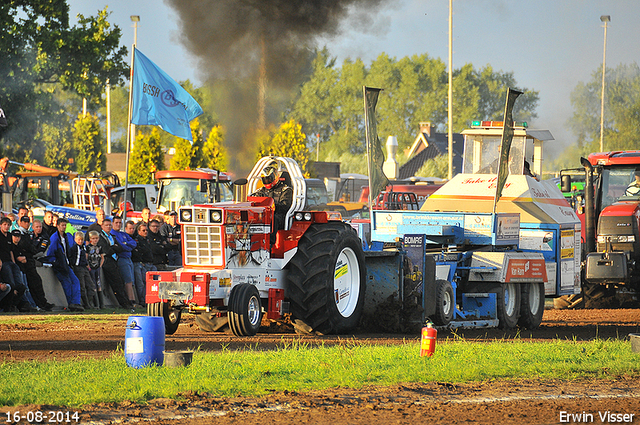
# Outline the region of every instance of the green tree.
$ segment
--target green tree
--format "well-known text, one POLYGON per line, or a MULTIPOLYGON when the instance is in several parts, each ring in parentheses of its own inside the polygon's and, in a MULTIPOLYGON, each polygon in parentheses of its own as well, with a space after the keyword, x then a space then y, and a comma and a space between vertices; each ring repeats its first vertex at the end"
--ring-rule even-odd
POLYGON ((50 115, 55 114, 61 107, 55 103, 52 87, 74 92, 88 99, 90 104, 99 103, 105 80, 110 79, 113 84, 120 84, 129 71, 125 60, 127 49, 119 46, 120 32, 118 27, 112 27, 107 20, 107 10, 100 11, 96 17, 79 16, 79 24, 73 27, 69 26, 69 7, 65 0, 7 0, 0 4, 0 74, 5 84, 0 85, 0 97, 3 109, 7 112, 8 126, 0 129, 0 138, 5 146, 12 146, 12 157, 27 156, 34 152, 44 156, 44 149, 39 149, 43 144, 37 137, 41 123, 51 123, 50 115))
MULTIPOLYGON (((445 63, 438 59, 432 59, 426 54, 403 58, 398 60, 383 53, 367 67, 359 60, 346 59, 339 69, 325 48, 317 53, 313 66, 313 74, 302 86, 300 94, 285 117, 300 122, 305 133, 320 135, 319 159, 330 161, 341 161, 343 172, 362 172, 363 166, 362 156, 365 151, 362 85, 382 88, 376 110, 379 138, 384 141, 389 134, 397 136, 400 153, 414 142, 420 121, 430 121, 440 132, 447 129, 447 106, 448 80, 445 63)), ((453 130, 458 132, 469 126, 474 119, 495 118, 503 113, 507 87, 518 87, 512 73, 496 73, 489 67, 477 70, 469 63, 453 72, 453 130)), ((515 115, 517 120, 526 120, 534 117, 538 99, 538 92, 522 89, 526 93, 516 105, 515 115)))
POLYGON ((205 161, 204 165, 205 167, 221 171, 227 171, 228 167, 228 160, 226 150, 224 147, 224 132, 221 125, 215 125, 210 131, 203 148, 203 152, 205 161))
POLYGON ((170 169, 175 170, 186 170, 190 169, 191 159, 191 144, 188 140, 180 138, 176 138, 176 140, 174 143, 174 147, 175 151, 170 163, 170 169))
POLYGON ((73 136, 73 149, 75 153, 75 157, 76 171, 80 174, 85 174, 103 171, 106 165, 106 159, 103 142, 97 117, 88 113, 86 116, 79 115, 74 127, 73 136))
POLYGON ((193 138, 193 142, 177 137, 175 139, 174 145, 175 153, 170 164, 171 169, 178 170, 188 170, 206 166, 206 161, 203 150, 204 142, 198 118, 197 118, 190 122, 190 125, 193 138))
POLYGON ((421 177, 436 177, 446 179, 448 176, 448 155, 440 155, 436 157, 428 160, 422 165, 422 166, 416 173, 415 175, 421 177))
POLYGON ((68 159, 72 158, 72 148, 73 150, 72 140, 64 126, 55 126, 44 122, 40 129, 39 139, 43 141, 45 149, 44 160, 44 165, 49 167, 68 171, 72 169, 68 159))
POLYGON ((160 139, 160 132, 157 127, 153 127, 149 134, 139 133, 136 137, 136 142, 131 157, 129 169, 130 181, 135 184, 153 184, 155 171, 164 169, 164 154, 160 139))
POLYGON ((310 154, 306 144, 306 136, 302 131, 301 125, 292 120, 290 120, 280 125, 278 129, 272 132, 270 136, 262 139, 257 157, 260 158, 266 156, 276 156, 289 157, 295 160, 298 164, 303 172, 305 173, 310 154))
MULTIPOLYGON (((630 65, 622 64, 614 69, 606 69, 604 121, 604 151, 632 149, 637 149, 637 130, 640 126, 640 67, 635 63, 630 65)), ((576 144, 568 148, 553 163, 556 168, 576 167, 578 156, 585 156, 592 152, 600 151, 600 130, 602 67, 593 73, 590 80, 586 82, 578 82, 571 94, 571 101, 574 111, 568 123, 576 137, 576 144)))

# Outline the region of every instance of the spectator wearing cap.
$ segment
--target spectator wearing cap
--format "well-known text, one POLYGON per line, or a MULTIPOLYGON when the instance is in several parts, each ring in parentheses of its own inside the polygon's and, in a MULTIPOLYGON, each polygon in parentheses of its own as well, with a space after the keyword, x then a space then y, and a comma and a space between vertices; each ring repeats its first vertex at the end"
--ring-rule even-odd
POLYGON ((47 260, 51 265, 54 272, 61 284, 67 300, 69 311, 85 311, 82 305, 80 283, 72 269, 69 260, 70 247, 74 244, 73 236, 65 232, 68 220, 64 218, 58 218, 56 225, 56 232, 50 237, 50 244, 46 252, 47 260))
POLYGON ((160 229, 160 234, 166 241, 167 260, 169 266, 182 266, 181 245, 181 227, 176 222, 178 212, 172 211, 165 217, 165 222, 160 229))
POLYGON ((17 230, 19 230, 24 234, 29 236, 32 231, 32 227, 31 220, 29 216, 26 215, 21 217, 20 218, 17 222, 18 224, 17 230))
MULTIPOLYGON (((17 229, 20 230, 20 220, 24 217, 26 217, 28 224, 30 221, 28 215, 29 209, 25 206, 21 206, 18 210, 18 214, 10 229, 12 231, 17 229)), ((31 226, 27 226, 27 229, 30 230, 29 227, 31 226)))
MULTIPOLYGON (((44 292, 42 280, 36 269, 36 263, 34 256, 36 253, 36 249, 32 244, 28 232, 17 229, 11 231, 13 246, 13 253, 17 264, 26 277, 26 282, 33 301, 38 308, 47 311, 51 311, 55 304, 49 303, 44 292)), ((21 218, 24 218, 29 219, 26 215, 21 218)), ((24 222, 21 219, 21 224, 24 222)))

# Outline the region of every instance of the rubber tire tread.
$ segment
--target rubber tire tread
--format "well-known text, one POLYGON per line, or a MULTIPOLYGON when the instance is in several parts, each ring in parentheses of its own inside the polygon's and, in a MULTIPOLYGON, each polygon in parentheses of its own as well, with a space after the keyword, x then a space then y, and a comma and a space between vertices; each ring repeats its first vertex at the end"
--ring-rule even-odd
POLYGON ((235 313, 237 310, 236 304, 237 302, 237 295, 238 289, 240 285, 236 285, 232 287, 229 297, 228 308, 228 316, 229 326, 233 334, 237 336, 241 336, 238 319, 235 313))
POLYGON ((262 314, 262 308, 259 293, 255 285, 249 284, 242 284, 238 290, 236 306, 236 315, 238 319, 239 328, 242 333, 242 336, 251 336, 256 335, 260 326, 262 314), (258 301, 260 316, 255 327, 251 325, 249 317, 249 311, 248 304, 253 295, 256 297, 258 301))
POLYGON ((160 305, 161 316, 164 318, 165 326, 165 334, 170 335, 174 334, 177 330, 180 323, 182 310, 180 309, 172 309, 170 302, 161 302, 160 305), (173 322, 170 318, 171 310, 176 310, 176 318, 173 322))
POLYGON ((322 334, 342 334, 352 332, 359 324, 364 305, 366 274, 364 257, 361 242, 356 233, 349 225, 341 222, 313 223, 299 240, 297 252, 287 266, 286 295, 290 302, 290 310, 294 320, 299 319, 309 326, 316 332, 322 334), (348 317, 343 317, 338 310, 335 303, 333 282, 337 258, 343 249, 348 247, 353 251, 357 258, 360 276, 360 290, 356 307, 352 314, 348 317))
POLYGON ((529 283, 522 286, 521 300, 520 309, 520 317, 518 321, 518 326, 528 329, 535 329, 539 327, 542 321, 545 306, 544 287, 544 283, 529 283), (538 286, 540 297, 537 308, 537 313, 534 315, 531 308, 529 297, 530 292, 533 286, 538 286))
POLYGON ((161 317, 162 315, 160 311, 160 305, 161 303, 157 302, 159 303, 153 303, 147 304, 147 316, 157 317, 161 317))
POLYGON ((515 289, 515 295, 516 297, 514 314, 508 315, 505 308, 505 304, 504 300, 505 296, 505 292, 508 284, 500 284, 497 291, 497 317, 499 321, 498 327, 501 329, 509 329, 514 328, 517 326, 520 314, 521 298, 521 285, 517 284, 509 285, 515 289))
POLYGON ((434 324, 438 326, 445 326, 449 324, 453 318, 455 302, 453 291, 453 288, 450 282, 446 280, 436 280, 436 311, 433 318, 434 324), (444 299, 445 295, 448 291, 452 305, 448 314, 445 314, 443 307, 444 299))

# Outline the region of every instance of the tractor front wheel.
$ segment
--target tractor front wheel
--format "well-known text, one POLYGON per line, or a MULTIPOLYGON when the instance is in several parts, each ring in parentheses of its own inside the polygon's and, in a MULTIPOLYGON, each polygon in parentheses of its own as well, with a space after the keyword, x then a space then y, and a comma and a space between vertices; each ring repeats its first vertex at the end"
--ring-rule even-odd
POLYGON ((341 222, 312 224, 299 241, 298 249, 288 266, 286 294, 289 299, 292 316, 307 325, 312 331, 323 334, 338 334, 352 332, 358 325, 363 311, 365 290, 365 265, 361 242, 354 230, 346 224, 341 222))
POLYGON ((255 285, 249 284, 240 284, 233 287, 229 297, 228 314, 228 319, 229 325, 234 335, 239 336, 254 336, 258 331, 260 326, 262 315, 262 310, 261 301, 258 290, 255 285))
POLYGON ((152 316, 163 317, 165 325, 165 333, 169 335, 173 334, 177 331, 181 318, 182 309, 178 308, 174 308, 171 302, 159 302, 157 303, 147 304, 147 315, 152 316))

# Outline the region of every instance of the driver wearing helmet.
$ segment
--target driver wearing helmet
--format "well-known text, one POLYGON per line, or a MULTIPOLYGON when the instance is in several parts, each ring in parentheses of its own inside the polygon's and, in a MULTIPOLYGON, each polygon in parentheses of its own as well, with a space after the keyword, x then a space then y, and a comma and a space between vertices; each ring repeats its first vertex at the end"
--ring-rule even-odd
POLYGON ((275 159, 264 167, 260 175, 263 185, 264 186, 250 196, 259 197, 269 197, 273 199, 275 207, 274 220, 274 230, 272 233, 272 244, 275 240, 275 231, 284 229, 285 219, 286 215, 292 204, 293 200, 293 190, 281 180, 282 171, 279 163, 275 159))

